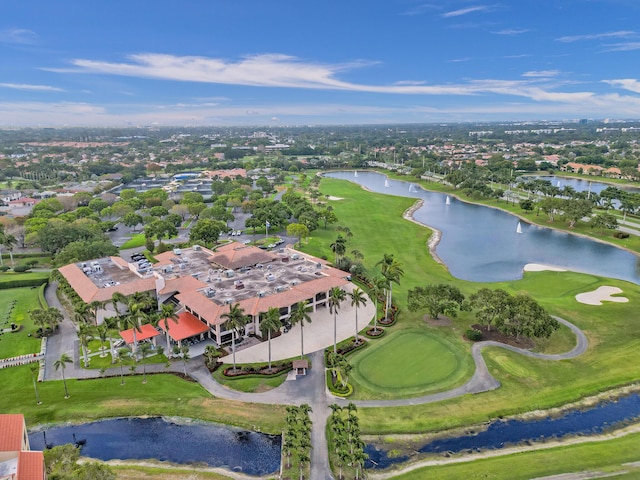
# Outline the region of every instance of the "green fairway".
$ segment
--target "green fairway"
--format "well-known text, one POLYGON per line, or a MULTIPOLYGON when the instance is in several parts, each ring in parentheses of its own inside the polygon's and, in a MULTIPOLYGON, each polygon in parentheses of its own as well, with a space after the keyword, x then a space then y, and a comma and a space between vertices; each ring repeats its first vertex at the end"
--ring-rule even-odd
POLYGON ((38 297, 38 289, 29 287, 2 290, 0 297, 0 329, 9 328, 12 322, 21 326, 20 330, 14 333, 6 332, 0 335, 0 358, 7 358, 30 353, 36 353, 40 351, 41 340, 34 336, 36 328, 31 320, 28 311, 33 308, 39 308, 38 297))
POLYGON ((640 469, 638 447, 640 443, 640 434, 634 433, 623 437, 610 440, 579 444, 530 452, 526 452, 465 462, 421 468, 405 474, 393 476, 392 472, 385 473, 383 477, 371 476, 373 478, 395 478, 405 480, 435 479, 442 480, 455 480, 463 478, 488 478, 498 480, 522 480, 564 474, 576 474, 572 478, 602 478, 609 476, 617 478, 640 478, 640 469), (601 475, 590 475, 591 472, 601 472, 601 475))
POLYGON ((356 392, 364 389, 360 396, 368 397, 372 395, 377 397, 400 398, 453 388, 461 380, 470 376, 473 370, 468 354, 445 340, 425 331, 415 330, 401 330, 389 336, 384 342, 376 342, 368 348, 354 355, 351 362, 354 366, 352 377, 356 392))

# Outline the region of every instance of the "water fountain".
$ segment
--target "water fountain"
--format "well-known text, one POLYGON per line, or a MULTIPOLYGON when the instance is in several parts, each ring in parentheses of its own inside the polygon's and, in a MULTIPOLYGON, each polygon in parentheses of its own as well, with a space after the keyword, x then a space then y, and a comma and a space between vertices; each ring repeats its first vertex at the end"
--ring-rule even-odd
POLYGON ((450 197, 448 196, 446 196, 445 204, 448 205, 450 205, 451 201, 450 203, 450 197))
POLYGON ((516 233, 520 234, 523 233, 522 230, 521 222, 518 222, 516 230, 516 233))
POLYGON ((356 177, 358 177, 358 173, 356 170, 354 173, 354 177, 358 178, 356 177))
POLYGON ((388 179, 385 179, 385 187, 389 187, 389 183, 388 179))

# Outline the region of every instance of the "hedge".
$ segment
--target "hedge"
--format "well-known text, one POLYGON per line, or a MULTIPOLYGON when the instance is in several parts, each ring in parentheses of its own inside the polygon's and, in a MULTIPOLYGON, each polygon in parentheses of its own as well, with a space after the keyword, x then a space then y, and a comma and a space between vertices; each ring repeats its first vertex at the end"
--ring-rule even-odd
POLYGON ((4 277, 0 277, 0 289, 8 289, 24 287, 37 287, 44 284, 48 283, 48 273, 46 276, 38 277, 26 278, 18 276, 4 277))

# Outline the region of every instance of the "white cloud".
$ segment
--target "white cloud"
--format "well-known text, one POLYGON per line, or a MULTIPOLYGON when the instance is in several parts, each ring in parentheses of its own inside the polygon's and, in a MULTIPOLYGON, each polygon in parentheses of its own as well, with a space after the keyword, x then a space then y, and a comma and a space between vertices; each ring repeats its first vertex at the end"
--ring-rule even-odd
POLYGON ((12 28, 14 29, 6 29, 0 31, 0 43, 8 43, 15 44, 32 45, 37 43, 38 39, 38 35, 31 30, 25 29, 12 28))
POLYGON ((469 7, 443 13, 441 16, 444 18, 456 17, 476 12, 480 12, 488 10, 490 8, 487 6, 475 6, 473 7, 469 7))
POLYGON ((605 45, 605 50, 602 51, 604 52, 628 51, 636 50, 640 49, 640 42, 625 42, 623 43, 611 44, 605 45))
POLYGON ((530 31, 529 29, 504 29, 502 30, 490 32, 497 35, 506 35, 511 36, 518 35, 526 33, 530 31))
POLYGON ((42 91, 59 92, 63 92, 64 90, 60 88, 44 85, 25 84, 5 83, 0 83, 0 88, 6 88, 19 90, 34 91, 42 91))
POLYGON ((441 8, 432 4, 422 4, 414 7, 401 13, 400 15, 409 16, 413 16, 420 15, 433 10, 441 8))
POLYGON ((640 81, 633 79, 615 79, 613 80, 605 80, 604 83, 619 87, 623 89, 637 93, 640 93, 640 81))
POLYGON ((523 77, 532 78, 548 78, 558 76, 561 72, 557 70, 543 70, 541 71, 529 71, 522 74, 523 77))
MULTIPOLYGON (((232 62, 217 58, 195 57, 183 57, 161 54, 138 54, 130 57, 130 63, 113 63, 80 59, 72 61, 77 68, 73 70, 55 70, 60 72, 89 73, 97 73, 180 81, 251 86, 352 91, 387 94, 422 95, 477 95, 487 93, 497 93, 537 99, 541 97, 541 87, 532 90, 530 80, 477 80, 465 83, 454 84, 426 85, 413 80, 403 80, 391 85, 370 85, 347 82, 337 78, 336 74, 342 71, 363 66, 364 62, 330 65, 304 62, 292 56, 274 54, 258 55, 244 58, 236 62, 232 62)), ((589 92, 557 94, 565 98, 583 98, 589 92)), ((547 98, 551 98, 555 95, 550 92, 547 98)))
POLYGON ((596 40, 608 38, 624 38, 633 37, 638 35, 638 33, 634 31, 613 31, 615 32, 610 32, 595 34, 588 34, 572 36, 567 36, 556 38, 556 41, 558 41, 566 43, 570 43, 578 41, 592 40, 596 40))

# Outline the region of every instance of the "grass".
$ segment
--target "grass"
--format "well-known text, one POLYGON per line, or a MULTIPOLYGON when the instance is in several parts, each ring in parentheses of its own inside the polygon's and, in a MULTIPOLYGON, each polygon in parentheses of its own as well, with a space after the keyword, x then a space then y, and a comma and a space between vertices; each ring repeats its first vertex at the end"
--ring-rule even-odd
MULTIPOLYGON (((454 283, 466 296, 483 287, 502 288, 512 293, 528 293, 550 312, 574 323, 586 333, 589 339, 589 351, 575 359, 560 362, 531 359, 499 348, 486 349, 484 355, 490 370, 503 384, 495 391, 429 404, 395 408, 368 408, 359 410, 363 432, 375 434, 427 432, 480 423, 499 417, 558 406, 637 381, 640 376, 640 322, 636 322, 640 290, 637 285, 596 276, 567 272, 529 272, 520 280, 495 283, 473 283, 452 278, 445 268, 430 257, 426 244, 430 234, 429 229, 401 219, 402 212, 413 204, 413 200, 367 192, 349 182, 332 179, 322 179, 321 192, 344 199, 330 202, 341 224, 348 226, 354 235, 347 245, 347 253, 356 248, 365 255, 364 263, 370 274, 376 274, 375 263, 386 253, 392 253, 403 265, 405 273, 399 286, 394 286, 394 298, 401 310, 399 321, 391 330, 425 328, 424 312, 410 313, 406 307, 407 289, 433 283, 454 283), (592 290, 602 285, 620 286, 630 303, 604 304, 598 307, 579 304, 575 299, 575 294, 592 290)), ((476 322, 472 312, 462 312, 450 327, 432 328, 433 333, 463 347, 462 335, 468 326, 476 322)), ((338 234, 333 227, 326 230, 320 227, 303 250, 312 254, 334 258, 329 246, 338 234)), ((576 343, 567 329, 562 329, 547 340, 538 342, 537 350, 552 353, 570 350, 576 343)), ((387 335, 378 342, 387 342, 391 335, 387 335)))
POLYGON ((67 383, 71 398, 64 399, 63 381, 49 381, 38 384, 42 405, 35 405, 35 395, 28 366, 0 369, 0 383, 3 387, 3 393, 0 397, 0 410, 4 413, 24 413, 28 426, 66 422, 90 421, 104 418, 151 415, 194 417, 209 421, 238 426, 244 428, 277 434, 283 430, 285 413, 284 406, 252 404, 215 398, 197 383, 190 382, 170 374, 147 375, 147 384, 142 384, 142 375, 125 376, 125 385, 121 385, 120 377, 85 380, 68 379, 67 383))
POLYGON ((255 377, 239 377, 235 378, 225 377, 222 372, 225 368, 223 367, 214 372, 213 377, 217 382, 229 388, 243 392, 254 393, 258 393, 270 390, 279 387, 286 379, 289 372, 283 372, 282 374, 272 377, 261 377, 256 375, 255 377))
POLYGON ((184 479, 220 480, 234 478, 217 473, 207 471, 203 469, 196 468, 186 469, 188 468, 170 467, 164 466, 158 467, 131 465, 110 465, 111 469, 116 473, 118 480, 173 480, 181 478, 184 479))
POLYGON ((140 247, 145 246, 146 236, 142 233, 132 234, 131 238, 119 247, 121 251, 122 250, 140 247))
POLYGON ((359 394, 357 398, 383 397, 388 398, 404 398, 453 388, 469 378, 473 372, 473 363, 469 355, 461 348, 423 329, 403 329, 391 334, 384 342, 375 342, 368 348, 353 355, 350 360, 355 367, 350 376, 356 392, 365 389, 366 395, 359 394))
POLYGON ((3 289, 3 285, 7 284, 11 284, 13 282, 21 280, 41 280, 44 284, 50 275, 50 272, 25 272, 21 273, 7 272, 5 273, 0 273, 0 289, 3 289))
POLYGON ((636 464, 640 457, 637 447, 640 443, 640 434, 636 433, 612 440, 572 445, 537 451, 519 453, 455 464, 427 467, 392 477, 399 480, 435 479, 440 480, 467 478, 483 478, 497 480, 521 480, 576 472, 603 472, 596 478, 601 478, 609 474, 617 478, 640 478, 640 465, 636 464))
POLYGON ((41 340, 33 336, 36 330, 28 312, 32 308, 39 308, 38 297, 38 290, 30 287, 3 290, 0 296, 0 325, 3 328, 9 328, 12 322, 17 324, 22 327, 18 332, 12 333, 5 333, 0 336, 0 358, 7 358, 30 353, 35 353, 40 351, 41 340), (11 310, 11 305, 15 300, 15 306, 11 310))

